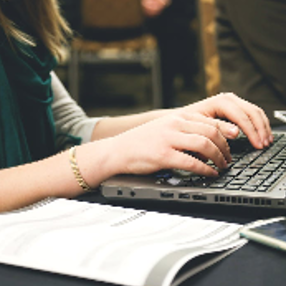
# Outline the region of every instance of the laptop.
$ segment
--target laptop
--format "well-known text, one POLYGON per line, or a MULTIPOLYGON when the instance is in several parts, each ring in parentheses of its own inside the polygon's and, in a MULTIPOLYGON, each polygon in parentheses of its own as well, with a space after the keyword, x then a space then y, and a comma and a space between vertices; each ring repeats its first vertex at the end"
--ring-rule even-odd
POLYGON ((165 170, 149 175, 120 175, 111 178, 102 183, 101 187, 102 195, 108 199, 150 200, 175 201, 208 204, 239 205, 278 209, 286 209, 286 133, 282 131, 274 131, 274 143, 269 147, 262 150, 254 149, 246 137, 242 136, 234 140, 230 140, 229 143, 233 160, 228 169, 221 172, 219 177, 213 178, 201 176, 196 174, 180 170, 165 170))

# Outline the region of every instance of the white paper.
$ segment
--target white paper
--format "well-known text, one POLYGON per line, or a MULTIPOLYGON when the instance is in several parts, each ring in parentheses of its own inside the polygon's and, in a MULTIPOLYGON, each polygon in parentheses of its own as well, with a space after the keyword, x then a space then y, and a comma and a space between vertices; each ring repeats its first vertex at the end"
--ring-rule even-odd
POLYGON ((240 225, 188 217, 103 205, 63 199, 58 199, 35 209, 20 212, 0 215, 0 262, 92 279, 124 285, 139 286, 145 285, 146 280, 151 281, 153 276, 149 276, 155 266, 165 273, 162 282, 162 286, 170 285, 179 269, 189 260, 201 254, 233 248, 244 244, 245 240, 239 238, 238 232, 240 225), (162 269, 160 262, 173 253, 179 254, 179 258, 171 265, 171 269, 162 269))

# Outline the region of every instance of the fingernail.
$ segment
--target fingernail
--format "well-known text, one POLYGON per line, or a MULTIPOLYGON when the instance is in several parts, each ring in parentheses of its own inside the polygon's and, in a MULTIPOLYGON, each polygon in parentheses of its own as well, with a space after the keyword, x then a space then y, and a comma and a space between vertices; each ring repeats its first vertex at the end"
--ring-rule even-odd
POLYGON ((264 147, 263 143, 261 142, 258 143, 258 148, 261 149, 264 147))
POLYGON ((220 168, 219 166, 220 171, 221 170, 223 170, 227 168, 228 166, 228 164, 226 160, 224 160, 220 168))
POLYGON ((219 175, 218 171, 217 171, 213 169, 212 170, 211 176, 218 176, 219 175))
POLYGON ((238 127, 237 126, 233 126, 230 128, 229 129, 230 134, 235 135, 238 133, 238 127))
POLYGON ((270 135, 269 140, 271 143, 272 143, 274 139, 273 135, 270 135))
POLYGON ((269 142, 266 138, 264 141, 264 145, 265 147, 269 146, 269 142))

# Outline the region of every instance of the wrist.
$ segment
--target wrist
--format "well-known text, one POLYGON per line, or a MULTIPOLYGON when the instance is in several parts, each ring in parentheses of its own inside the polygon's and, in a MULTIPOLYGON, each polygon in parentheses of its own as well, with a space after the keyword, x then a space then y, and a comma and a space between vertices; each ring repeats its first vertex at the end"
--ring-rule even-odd
POLYGON ((77 160, 78 166, 82 176, 87 184, 93 189, 98 187, 101 182, 114 175, 118 172, 118 167, 114 159, 115 149, 112 148, 112 138, 107 138, 109 139, 104 139, 85 144, 77 147, 77 160))

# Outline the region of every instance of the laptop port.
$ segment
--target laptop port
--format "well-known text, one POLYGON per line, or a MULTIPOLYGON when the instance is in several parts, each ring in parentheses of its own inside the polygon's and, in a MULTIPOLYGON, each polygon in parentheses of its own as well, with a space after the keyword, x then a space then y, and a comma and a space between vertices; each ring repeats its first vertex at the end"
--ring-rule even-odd
POLYGON ((192 196, 193 200, 206 201, 207 199, 207 197, 202 195, 194 195, 192 196))
POLYGON ((130 194, 131 197, 133 197, 137 194, 133 191, 131 191, 130 194))
POLYGON ((117 194, 118 196, 122 196, 123 194, 122 190, 118 189, 120 190, 117 190, 117 194))
POLYGON ((161 192, 161 194, 160 194, 162 198, 173 198, 174 197, 174 193, 168 192, 161 192))
POLYGON ((179 199, 190 199, 190 194, 186 193, 180 193, 179 195, 179 199))

